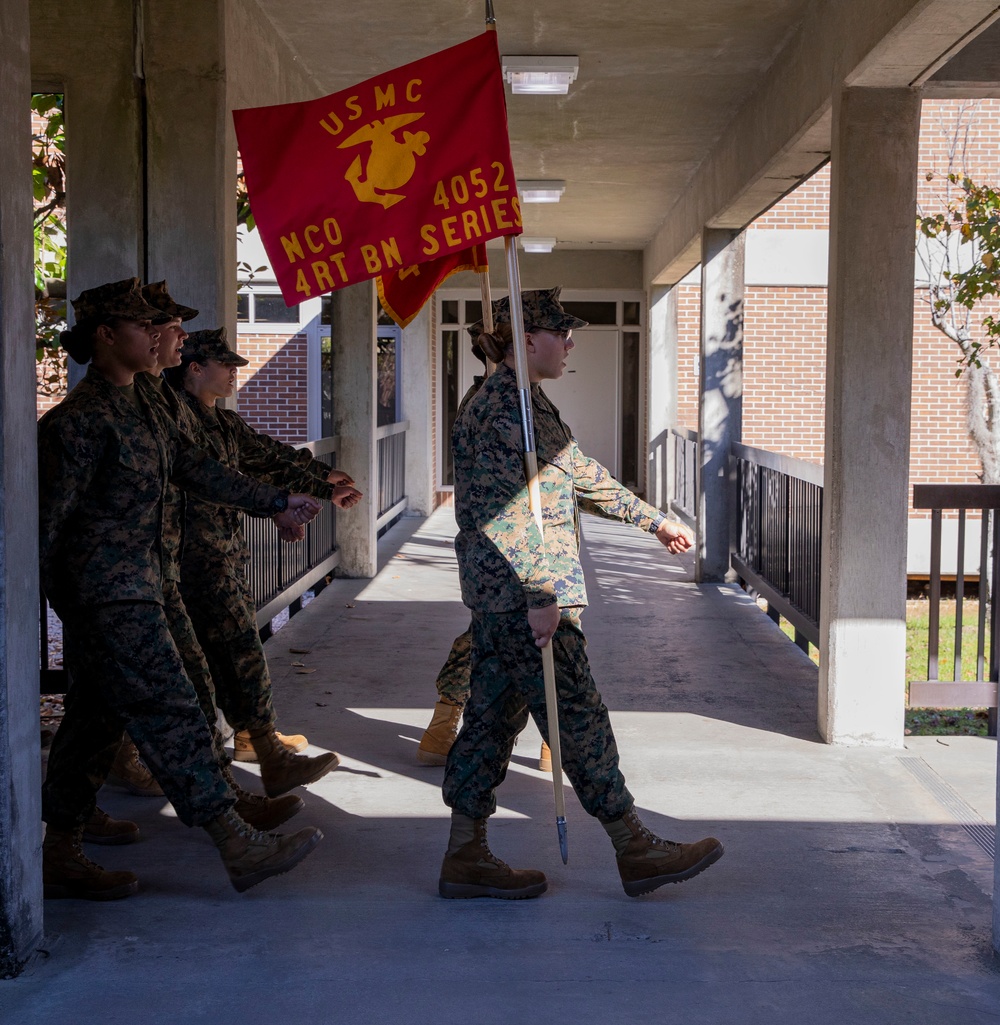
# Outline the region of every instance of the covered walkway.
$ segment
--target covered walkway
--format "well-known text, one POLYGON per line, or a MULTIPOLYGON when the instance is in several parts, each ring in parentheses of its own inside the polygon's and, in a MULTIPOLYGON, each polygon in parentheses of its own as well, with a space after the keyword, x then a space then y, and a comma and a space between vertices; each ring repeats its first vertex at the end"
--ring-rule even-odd
POLYGON ((557 851, 549 777, 537 771, 538 734, 530 726, 517 750, 490 832, 494 849, 507 860, 544 869, 550 892, 534 902, 443 901, 436 894, 437 873, 447 834, 447 812, 439 796, 441 770, 417 767, 414 752, 433 701, 433 679, 452 639, 468 622, 458 595, 449 509, 425 519, 405 519, 381 540, 378 575, 372 580, 338 579, 268 642, 281 723, 344 756, 341 769, 309 790, 301 820, 322 826, 326 841, 298 870, 239 896, 232 890, 204 833, 182 829, 159 802, 105 791, 104 807, 139 820, 144 836, 139 846, 99 851, 106 866, 135 868, 143 885, 137 898, 105 905, 56 901, 45 905, 45 950, 0 991, 0 1020, 12 1023, 166 1025, 279 1020, 341 1025, 638 1021, 673 1023, 914 1023, 969 1025, 1000 1021, 1000 978, 990 940, 996 742, 971 738, 908 738, 904 749, 839 747, 822 743, 815 727, 817 670, 741 592, 719 584, 694 585, 689 557, 672 557, 648 538, 625 526, 588 518, 585 562, 592 605, 585 619, 594 669, 616 726, 624 770, 649 826, 679 840, 715 833, 726 844, 727 856, 701 878, 636 900, 623 895, 604 831, 568 801, 570 863, 563 868, 557 851))

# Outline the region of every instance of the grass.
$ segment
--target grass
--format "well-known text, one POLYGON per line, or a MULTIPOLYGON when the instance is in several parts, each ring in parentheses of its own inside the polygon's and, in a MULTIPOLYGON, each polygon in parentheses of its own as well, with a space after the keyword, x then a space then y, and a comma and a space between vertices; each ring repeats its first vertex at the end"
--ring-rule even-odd
MULTIPOLYGON (((905 715, 905 734, 910 735, 946 736, 951 735, 987 736, 987 709, 965 708, 944 709, 934 708, 907 708, 905 715)), ((928 677, 929 602, 925 599, 907 600, 907 627, 906 680, 919 680, 928 677)), ((940 608, 938 679, 954 680, 956 600, 942 600, 940 608)), ((977 677, 977 657, 978 601, 968 600, 963 603, 963 618, 961 644, 961 680, 975 681, 977 677)), ((794 629, 783 619, 780 627, 790 638, 794 638, 794 629)), ((819 651, 810 644, 810 656, 818 665, 819 651)), ((988 637, 984 654, 985 672, 988 668, 989 648, 988 637)))

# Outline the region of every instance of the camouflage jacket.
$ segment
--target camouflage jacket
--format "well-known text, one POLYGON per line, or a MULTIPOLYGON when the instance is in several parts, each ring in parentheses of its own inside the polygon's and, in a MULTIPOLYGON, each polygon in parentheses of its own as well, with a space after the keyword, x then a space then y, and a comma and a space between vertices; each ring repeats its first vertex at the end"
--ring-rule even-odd
POLYGON ((537 384, 531 388, 544 528, 544 544, 530 510, 524 473, 518 393, 514 371, 502 364, 470 401, 454 428, 455 508, 459 531, 456 541, 463 600, 472 610, 498 612, 542 607, 557 601, 561 608, 588 604, 580 558, 580 510, 628 522, 648 531, 658 511, 617 483, 606 468, 583 454, 558 411, 537 384))
MULTIPOLYGON (((163 531, 161 535, 162 575, 168 579, 179 580, 186 498, 186 493, 180 488, 168 482, 164 499, 163 531)), ((186 439, 199 447, 205 447, 199 443, 199 429, 197 421, 185 402, 162 378, 143 373, 136 375, 135 382, 137 389, 150 404, 158 404, 186 439)))
POLYGON ((40 535, 40 558, 43 587, 57 613, 77 607, 117 601, 162 601, 161 542, 167 481, 210 501, 232 505, 264 516, 272 511, 280 489, 236 474, 187 441, 161 410, 136 389, 136 405, 92 366, 85 377, 60 404, 43 416, 38 425, 40 535))
MULTIPOLYGON (((234 411, 218 406, 210 410, 193 394, 183 391, 178 394, 197 424, 199 444, 226 466, 262 481, 326 500, 332 497, 334 486, 325 479, 331 467, 317 460, 307 450, 299 450, 254 430, 234 411)), ((182 577, 187 583, 208 573, 214 575, 220 562, 228 560, 241 565, 249 557, 239 513, 214 502, 190 497, 185 502, 184 543, 182 562, 182 577)))

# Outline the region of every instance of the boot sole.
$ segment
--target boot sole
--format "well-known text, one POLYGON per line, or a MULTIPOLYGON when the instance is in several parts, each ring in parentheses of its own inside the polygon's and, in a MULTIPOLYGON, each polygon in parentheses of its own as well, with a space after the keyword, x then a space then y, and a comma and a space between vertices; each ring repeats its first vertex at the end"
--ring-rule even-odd
POLYGON ((539 896, 547 890, 547 881, 514 890, 498 888, 477 884, 465 884, 448 882, 442 879, 439 882, 439 893, 441 897, 452 899, 463 899, 485 897, 500 899, 515 900, 533 898, 539 896))
POLYGON ((698 862, 682 872, 667 874, 629 882, 623 882, 623 887, 627 895, 635 897, 651 892, 663 885, 682 882, 692 878, 705 870, 720 859, 724 853, 724 846, 720 844, 698 862))
POLYGON ((272 798, 281 796, 295 789, 299 786, 305 786, 317 781, 338 767, 340 763, 339 756, 332 752, 333 760, 307 777, 301 779, 280 788, 269 788, 265 782, 264 787, 266 795, 272 798))
MULTIPOLYGON (((252 747, 245 749, 241 747, 234 747, 232 758, 235 762, 258 763, 258 758, 256 753, 252 747)), ((308 743, 299 745, 293 745, 282 742, 283 746, 289 751, 295 754, 300 754, 308 748, 308 743)))
POLYGON ((100 891, 82 891, 74 887, 52 884, 45 884, 43 888, 43 896, 45 900, 60 899, 76 899, 92 901, 105 901, 121 899, 137 894, 139 887, 138 880, 130 883, 100 891))
POLYGON ((82 841, 86 843, 107 846, 115 846, 132 844, 138 842, 140 838, 138 829, 136 832, 111 835, 107 836, 98 834, 93 834, 85 832, 82 835, 82 841))
POLYGON ((318 844, 324 838, 321 830, 315 829, 312 835, 302 846, 298 848, 281 863, 235 879, 231 877, 231 882, 234 888, 241 893, 270 877, 288 872, 302 861, 318 844))

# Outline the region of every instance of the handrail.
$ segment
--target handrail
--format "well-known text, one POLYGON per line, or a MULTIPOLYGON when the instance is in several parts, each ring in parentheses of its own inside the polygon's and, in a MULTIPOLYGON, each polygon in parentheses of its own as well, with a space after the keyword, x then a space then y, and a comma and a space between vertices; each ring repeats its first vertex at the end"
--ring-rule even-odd
POLYGON ((784 617, 794 626, 797 644, 807 651, 810 643, 819 646, 820 587, 823 493, 823 467, 818 464, 735 443, 729 449, 733 476, 736 481, 736 550, 731 557, 731 565, 741 579, 766 600, 771 618, 784 617))
POLYGON ((931 510, 931 566, 929 599, 927 680, 909 680, 907 704, 911 707, 987 707, 989 711, 989 734, 995 737, 997 730, 998 683, 1000 679, 1000 602, 997 595, 1000 578, 1000 499, 1000 485, 966 484, 913 485, 913 508, 931 510), (942 522, 944 509, 958 510, 955 588, 956 610, 952 679, 942 681, 939 674, 942 564, 942 522), (981 512, 977 598, 979 611, 976 620, 976 681, 962 681, 967 515, 969 510, 981 512), (989 591, 989 615, 983 597, 987 580, 989 591))
POLYGON ((774 452, 733 442, 731 446, 731 453, 736 457, 819 487, 824 486, 824 465, 774 452))
POLYGON ((376 441, 395 435, 406 433, 409 428, 409 421, 406 420, 380 426, 375 429, 375 437, 376 441))
POLYGON ((670 429, 674 447, 673 460, 674 475, 670 510, 673 515, 692 529, 696 529, 697 511, 696 507, 698 484, 698 433, 685 428, 675 427, 670 429))

